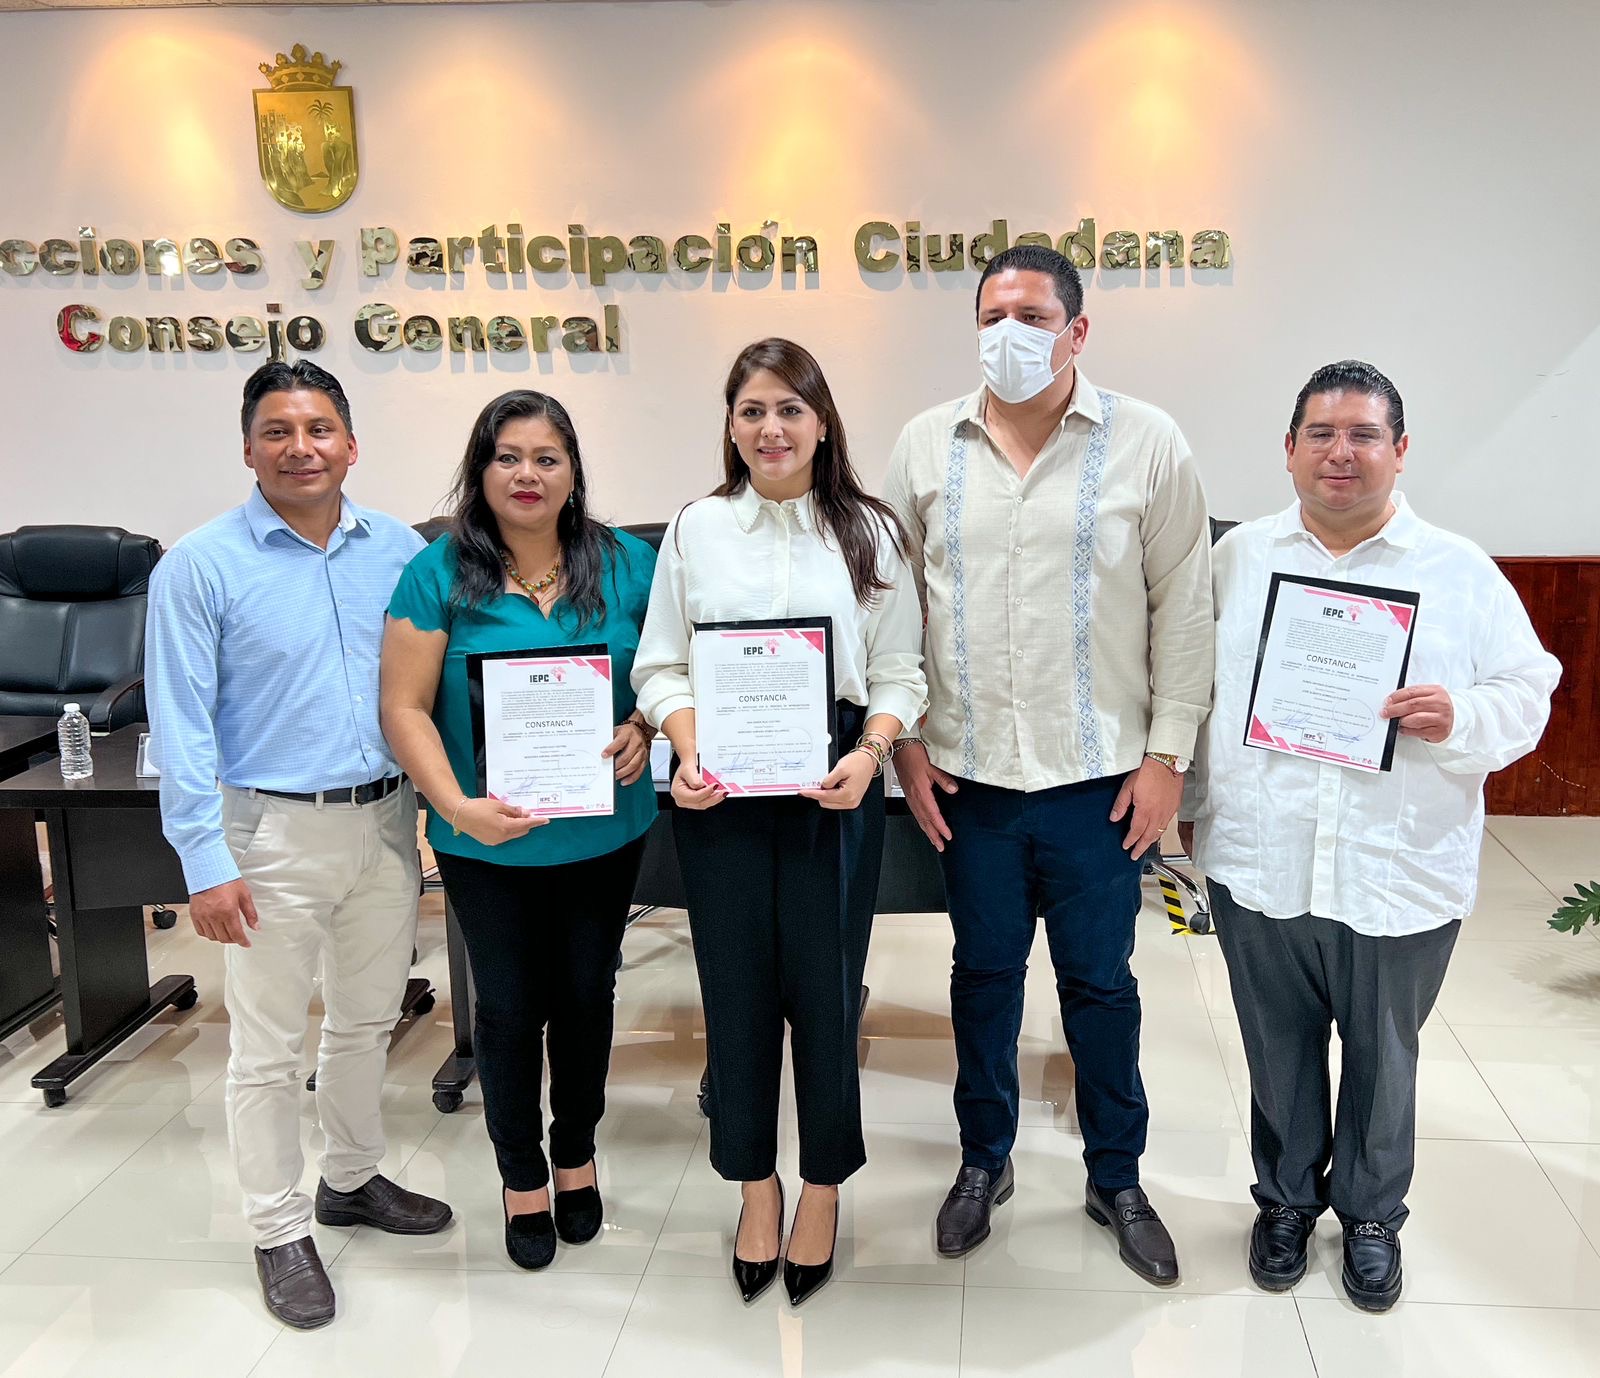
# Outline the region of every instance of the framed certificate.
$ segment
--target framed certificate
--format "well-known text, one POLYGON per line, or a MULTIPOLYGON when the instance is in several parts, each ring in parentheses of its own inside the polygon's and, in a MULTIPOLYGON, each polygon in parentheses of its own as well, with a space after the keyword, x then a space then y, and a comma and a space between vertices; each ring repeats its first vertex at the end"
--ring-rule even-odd
POLYGON ((818 787, 838 759, 831 617, 729 622, 695 623, 690 656, 690 676, 694 691, 700 774, 732 797, 786 795, 818 787))
POLYGON ((1391 769, 1399 722, 1379 716, 1386 698, 1405 683, 1420 600, 1417 593, 1360 584, 1273 573, 1268 594, 1245 729, 1245 745, 1372 772, 1391 769))
POLYGON ((614 762, 600 755, 614 738, 611 660, 604 644, 488 654, 479 653, 466 656, 479 792, 549 818, 612 815, 615 807, 614 762))

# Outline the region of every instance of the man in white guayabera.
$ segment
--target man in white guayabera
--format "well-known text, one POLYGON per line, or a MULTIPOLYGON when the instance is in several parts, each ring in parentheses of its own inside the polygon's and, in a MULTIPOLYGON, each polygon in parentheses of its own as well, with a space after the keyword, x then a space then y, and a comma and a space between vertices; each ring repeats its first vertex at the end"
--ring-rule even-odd
POLYGON ((1175 1246, 1138 1180, 1149 1115, 1139 1068, 1140 1001, 1130 966, 1143 858, 1176 813, 1197 730, 1210 702, 1213 667, 1208 518, 1196 468, 1178 426, 1154 406, 1093 386, 1075 365, 1089 333, 1077 270, 1055 250, 1024 244, 990 260, 977 289, 980 390, 914 418, 897 443, 885 492, 909 533, 910 561, 926 609, 925 662, 931 703, 919 739, 898 751, 895 764, 914 816, 942 857, 954 940, 951 1003, 959 1070, 955 1096, 963 1163, 937 1218, 938 1252, 960 1256, 989 1236, 991 1209, 1011 1195, 1019 1102, 1017 1058, 1026 966, 1038 916, 1044 919, 1076 1085, 1089 1217, 1114 1230, 1123 1262, 1152 1284, 1178 1282, 1175 1246))

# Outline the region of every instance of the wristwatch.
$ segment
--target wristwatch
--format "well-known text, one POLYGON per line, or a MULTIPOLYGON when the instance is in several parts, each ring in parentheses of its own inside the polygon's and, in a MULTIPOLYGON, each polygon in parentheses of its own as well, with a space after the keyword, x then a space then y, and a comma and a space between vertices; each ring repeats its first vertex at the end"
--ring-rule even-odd
POLYGON ((1165 753, 1147 752, 1146 756, 1150 759, 1156 761, 1165 766, 1176 775, 1181 776, 1187 773, 1191 763, 1188 758, 1165 753))

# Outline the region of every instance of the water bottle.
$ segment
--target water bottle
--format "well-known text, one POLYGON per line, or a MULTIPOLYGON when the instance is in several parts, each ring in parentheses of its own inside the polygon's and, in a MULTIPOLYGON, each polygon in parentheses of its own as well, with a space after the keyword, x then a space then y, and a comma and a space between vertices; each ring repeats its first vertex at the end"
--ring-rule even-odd
POLYGON ((91 778, 94 772, 91 752, 89 723, 77 703, 67 703, 58 725, 58 740, 61 772, 64 779, 70 781, 91 778))

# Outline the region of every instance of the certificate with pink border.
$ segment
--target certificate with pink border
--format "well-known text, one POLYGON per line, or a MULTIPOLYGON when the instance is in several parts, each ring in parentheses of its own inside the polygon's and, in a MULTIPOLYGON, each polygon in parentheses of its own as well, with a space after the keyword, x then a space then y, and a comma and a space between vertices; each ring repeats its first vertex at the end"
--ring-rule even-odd
POLYGON ((563 647, 558 655, 542 650, 492 654, 477 653, 467 656, 480 793, 553 819, 612 815, 615 808, 615 763, 601 755, 615 736, 611 660, 604 645, 563 647))
POLYGON ((690 675, 695 699, 696 735, 701 776, 733 797, 790 795, 818 787, 838 759, 831 618, 695 623, 690 656, 690 675))
POLYGON ((1390 770, 1398 734, 1398 721, 1379 716, 1386 698, 1405 683, 1420 601, 1418 593, 1362 584, 1273 573, 1259 643, 1244 740, 1245 745, 1368 772, 1390 770))

